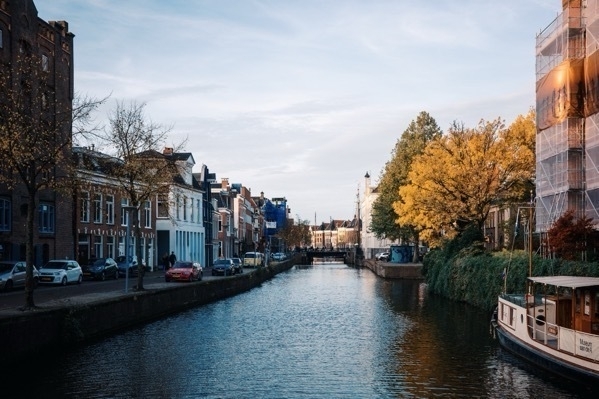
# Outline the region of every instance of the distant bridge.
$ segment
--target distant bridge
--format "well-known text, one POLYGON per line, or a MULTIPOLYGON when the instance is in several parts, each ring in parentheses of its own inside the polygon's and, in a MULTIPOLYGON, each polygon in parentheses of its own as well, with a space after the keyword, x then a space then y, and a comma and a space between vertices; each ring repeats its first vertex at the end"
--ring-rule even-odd
POLYGON ((311 265, 316 257, 316 259, 331 260, 335 260, 347 262, 348 256, 352 251, 348 249, 346 250, 308 250, 301 254, 306 257, 306 262, 311 265))

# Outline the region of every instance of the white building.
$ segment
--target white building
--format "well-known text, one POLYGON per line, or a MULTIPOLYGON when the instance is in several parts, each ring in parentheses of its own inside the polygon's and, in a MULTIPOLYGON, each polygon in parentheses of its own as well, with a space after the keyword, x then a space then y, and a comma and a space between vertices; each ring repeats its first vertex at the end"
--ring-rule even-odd
POLYGON ((361 245, 366 259, 374 258, 374 255, 390 247, 389 246, 398 242, 386 239, 378 239, 369 227, 372 220, 372 208, 374 202, 378 196, 378 186, 372 186, 369 173, 366 172, 364 184, 364 193, 362 198, 360 198, 360 217, 362 221, 361 233, 360 237, 361 241, 361 245))
POLYGON ((171 157, 181 170, 180 176, 172 183, 170 192, 168 196, 169 206, 161 205, 161 200, 158 201, 158 211, 156 223, 158 252, 160 259, 164 254, 174 252, 178 260, 198 261, 204 267, 206 244, 205 228, 203 222, 203 198, 204 192, 192 172, 195 161, 191 153, 173 153, 172 149, 166 148, 164 154, 171 157))

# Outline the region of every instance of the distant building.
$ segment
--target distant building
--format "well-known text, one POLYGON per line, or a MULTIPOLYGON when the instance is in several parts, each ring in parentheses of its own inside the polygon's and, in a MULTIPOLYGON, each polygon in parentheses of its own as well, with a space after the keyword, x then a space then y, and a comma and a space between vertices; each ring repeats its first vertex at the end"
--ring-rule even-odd
POLYGON ((385 249, 389 249, 390 245, 394 244, 398 244, 398 241, 377 238, 369 227, 372 221, 372 211, 373 205, 378 195, 378 187, 372 185, 368 171, 364 177, 364 193, 360 201, 360 217, 362 224, 360 238, 360 244, 363 250, 364 255, 366 259, 373 258, 377 253, 381 252, 385 249))

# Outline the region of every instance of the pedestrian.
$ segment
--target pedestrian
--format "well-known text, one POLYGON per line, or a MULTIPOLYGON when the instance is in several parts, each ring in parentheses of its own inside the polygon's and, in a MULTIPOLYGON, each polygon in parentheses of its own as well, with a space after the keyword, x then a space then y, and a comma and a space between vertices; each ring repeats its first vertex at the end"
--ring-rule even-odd
POLYGON ((169 257, 170 268, 171 267, 173 267, 177 259, 176 255, 175 255, 174 251, 172 251, 169 257))
POLYGON ((168 252, 165 252, 161 260, 162 262, 162 266, 165 272, 166 271, 167 271, 169 267, 169 257, 168 252))

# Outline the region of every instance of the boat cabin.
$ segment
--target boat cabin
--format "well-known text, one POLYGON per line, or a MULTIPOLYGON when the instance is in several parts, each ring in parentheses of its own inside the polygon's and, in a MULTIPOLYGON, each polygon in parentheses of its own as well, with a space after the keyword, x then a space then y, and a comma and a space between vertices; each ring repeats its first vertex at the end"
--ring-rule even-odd
POLYGON ((590 334, 599 334, 599 278, 571 276, 550 276, 546 277, 535 277, 529 278, 529 285, 527 299, 529 314, 534 317, 537 325, 542 325, 545 321, 550 325, 555 325, 590 334))

